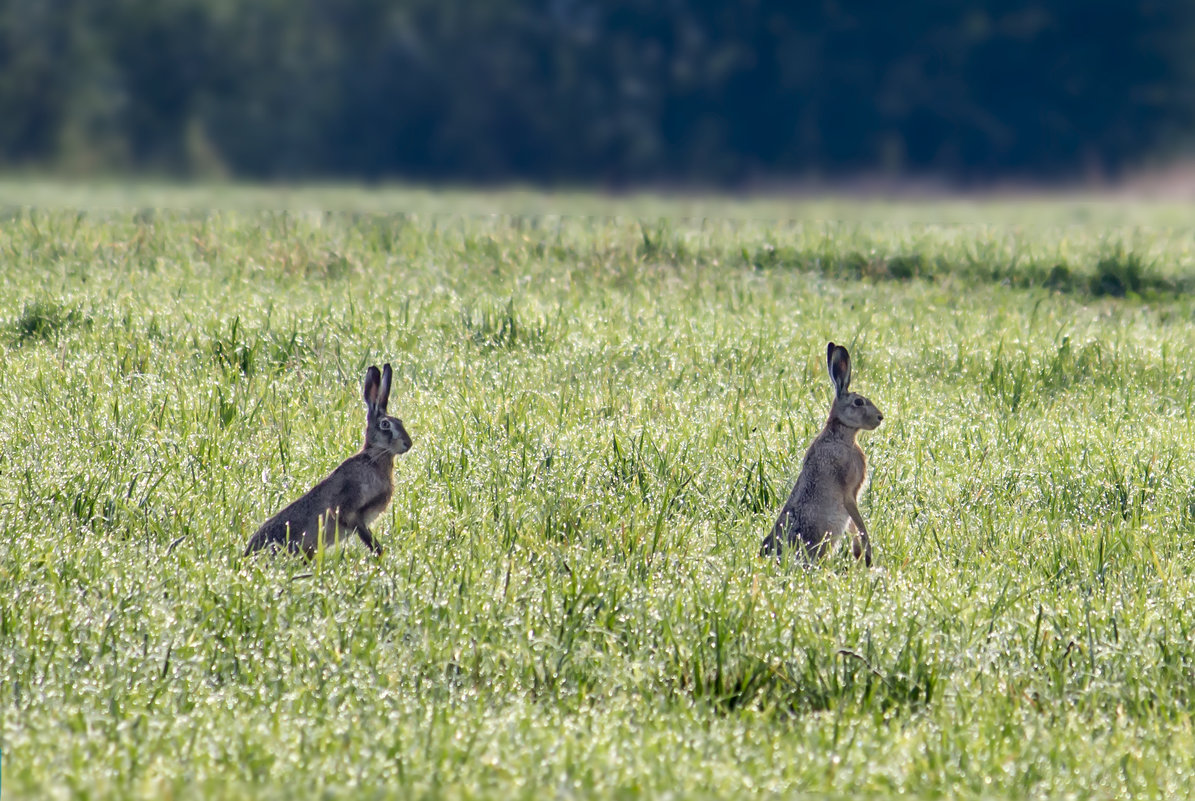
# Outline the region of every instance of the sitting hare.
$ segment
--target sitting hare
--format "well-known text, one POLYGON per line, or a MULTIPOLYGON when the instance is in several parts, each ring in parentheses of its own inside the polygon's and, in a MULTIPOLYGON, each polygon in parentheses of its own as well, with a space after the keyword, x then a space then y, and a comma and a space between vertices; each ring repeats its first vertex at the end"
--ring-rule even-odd
POLYGON ((884 417, 869 399, 849 391, 851 364, 847 349, 830 341, 827 348, 828 370, 836 392, 825 427, 809 447, 796 483, 771 533, 764 540, 760 555, 780 554, 783 547, 801 544, 804 557, 813 562, 840 540, 848 526, 856 533, 852 550, 857 560, 861 555, 869 567, 872 562, 872 550, 867 531, 857 505, 857 498, 866 475, 866 457, 855 440, 860 429, 875 430, 884 417))
POLYGON ((363 395, 367 407, 365 441, 360 452, 341 463, 335 470, 306 493, 263 524, 249 540, 244 556, 270 545, 304 553, 309 559, 316 553, 321 537, 329 547, 342 535, 353 532, 379 557, 383 551, 368 527, 390 502, 393 492, 393 459, 410 448, 411 440, 401 421, 386 414, 392 376, 391 366, 386 363, 380 373, 376 366, 369 366, 364 380, 363 395))

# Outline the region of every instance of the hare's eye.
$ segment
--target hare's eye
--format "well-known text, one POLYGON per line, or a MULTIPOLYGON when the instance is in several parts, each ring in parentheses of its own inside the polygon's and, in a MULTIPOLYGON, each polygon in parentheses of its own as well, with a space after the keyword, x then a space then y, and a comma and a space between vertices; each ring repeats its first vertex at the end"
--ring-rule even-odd
POLYGON ((856 397, 853 402, 855 406, 860 407, 864 405, 864 400, 861 398, 856 397))
POLYGON ((383 431, 389 431, 391 428, 390 420, 386 419, 382 419, 378 425, 379 429, 383 431))

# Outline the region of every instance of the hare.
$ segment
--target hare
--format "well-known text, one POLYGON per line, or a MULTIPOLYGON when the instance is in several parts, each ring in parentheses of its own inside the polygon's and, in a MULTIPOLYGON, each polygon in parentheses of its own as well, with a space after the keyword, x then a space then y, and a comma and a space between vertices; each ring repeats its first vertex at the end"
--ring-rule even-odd
POLYGON ((859 431, 876 429, 884 417, 870 399, 849 391, 851 376, 850 356, 846 348, 831 342, 827 346, 828 371, 836 392, 826 425, 807 450, 799 477, 772 531, 763 542, 761 555, 780 554, 783 548, 801 543, 804 556, 809 562, 818 559, 840 540, 848 525, 855 534, 852 545, 855 558, 863 557, 867 566, 872 565, 872 550, 867 530, 857 505, 857 498, 866 475, 866 456, 855 440, 859 431))
POLYGON ((353 532, 380 558, 382 549, 367 526, 386 508, 393 494, 393 459, 411 448, 412 441, 401 421, 386 414, 392 376, 391 366, 386 363, 380 373, 376 366, 369 366, 364 379, 363 396, 367 408, 364 444, 360 452, 341 463, 335 470, 305 494, 265 522, 249 540, 244 556, 268 546, 283 547, 292 552, 302 552, 310 559, 315 554, 321 539, 330 546, 342 535, 353 532))

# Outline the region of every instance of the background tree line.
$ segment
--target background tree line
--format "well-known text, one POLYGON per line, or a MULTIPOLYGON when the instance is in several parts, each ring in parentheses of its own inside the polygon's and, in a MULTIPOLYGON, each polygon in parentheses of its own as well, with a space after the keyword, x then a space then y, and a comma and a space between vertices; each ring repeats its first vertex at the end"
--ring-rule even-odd
POLYGON ((0 0, 0 165, 107 171, 129 169, 179 174, 225 173, 246 178, 350 177, 415 179, 729 183, 762 177, 929 172, 967 179, 1069 177, 1097 167, 1108 172, 1184 145, 1195 126, 1195 5, 1191 0, 919 0, 747 0, 735 3, 670 0, 0 0))

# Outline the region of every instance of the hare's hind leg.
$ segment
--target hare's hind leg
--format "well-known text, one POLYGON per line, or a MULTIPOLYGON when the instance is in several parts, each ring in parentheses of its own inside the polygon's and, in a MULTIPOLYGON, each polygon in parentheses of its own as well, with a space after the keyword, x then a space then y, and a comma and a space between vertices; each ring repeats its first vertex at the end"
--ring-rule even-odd
POLYGON ((782 546, 781 539, 773 532, 766 536, 763 541, 760 551, 760 556, 763 557, 773 556, 779 560, 782 555, 782 546))
POLYGON ((811 564, 816 563, 828 553, 836 544, 836 539, 832 533, 826 532, 820 535, 813 535, 807 536, 802 533, 799 541, 802 546, 806 560, 811 564))
POLYGON ((294 553, 295 549, 290 536, 289 524, 277 525, 271 525, 271 521, 261 527, 249 541, 242 557, 247 557, 259 551, 268 550, 271 556, 276 555, 279 551, 284 549, 294 553))
POLYGON ((285 544, 287 552, 293 556, 301 556, 309 562, 314 560, 316 555, 317 548, 305 543, 299 539, 288 539, 285 544))
POLYGON ((796 516, 790 505, 786 504, 782 510, 771 531, 763 540, 760 551, 760 556, 764 557, 773 556, 778 560, 782 558, 785 550, 798 544, 801 538, 797 527, 796 516))

